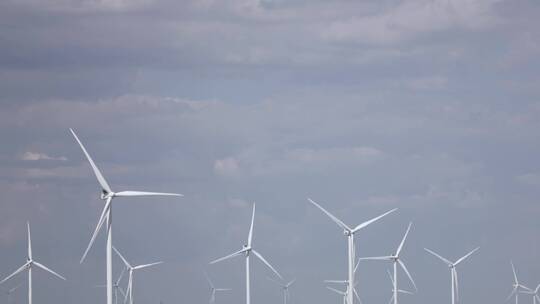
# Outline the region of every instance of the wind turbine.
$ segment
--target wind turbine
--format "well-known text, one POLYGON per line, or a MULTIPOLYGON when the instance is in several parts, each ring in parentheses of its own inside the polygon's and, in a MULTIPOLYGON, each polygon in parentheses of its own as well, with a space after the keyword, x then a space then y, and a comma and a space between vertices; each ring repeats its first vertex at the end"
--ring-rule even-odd
MULTIPOLYGON (((114 298, 115 304, 118 304, 118 292, 119 290, 121 294, 125 299, 126 295, 125 292, 119 284, 127 268, 125 267, 123 267, 123 268, 120 275, 116 281, 113 285, 114 294, 114 298)), ((107 286, 105 285, 98 285, 95 287, 100 287, 104 288, 107 286)))
POLYGON ((85 259, 103 224, 106 222, 107 235, 106 256, 106 273, 107 279, 106 283, 107 297, 107 304, 112 304, 112 291, 113 287, 112 274, 112 202, 113 198, 118 197, 152 196, 184 196, 180 194, 170 193, 144 192, 140 191, 126 191, 114 192, 109 185, 98 168, 80 140, 79 139, 74 131, 70 128, 72 134, 80 146, 91 166, 101 188, 101 193, 100 198, 105 201, 105 205, 103 209, 91 239, 80 261, 81 264, 85 259))
POLYGON ((124 303, 128 302, 127 301, 128 296, 130 300, 130 304, 133 304, 133 275, 135 270, 138 270, 146 268, 163 263, 164 262, 156 262, 148 264, 144 264, 135 266, 132 266, 120 253, 113 245, 113 248, 116 253, 121 259, 124 263, 128 271, 128 283, 126 291, 124 298, 124 303))
POLYGON ((540 290, 540 283, 536 288, 535 290, 532 290, 528 288, 526 290, 520 291, 521 293, 528 294, 533 296, 533 304, 536 304, 538 300, 538 302, 540 302, 540 298, 538 294, 538 293, 540 290))
MULTIPOLYGON (((398 209, 396 208, 391 210, 368 221, 362 223, 353 228, 351 228, 345 224, 340 220, 322 207, 318 204, 309 198, 307 200, 318 208, 334 221, 337 225, 341 227, 345 236, 347 237, 348 241, 348 282, 354 286, 355 286, 354 281, 355 254, 354 237, 355 233, 364 228, 372 223, 393 212, 398 209)), ((347 304, 353 304, 354 298, 351 292, 347 296, 347 304)))
POLYGON ((15 292, 18 288, 22 286, 22 283, 20 283, 20 284, 6 291, 7 297, 7 303, 10 304, 12 301, 12 296, 13 292, 15 292))
POLYGON ((402 260, 400 258, 400 254, 411 227, 412 223, 409 223, 408 227, 395 253, 395 254, 388 256, 359 258, 359 262, 362 260, 376 260, 391 261, 393 265, 393 276, 392 280, 393 286, 393 297, 392 297, 394 304, 397 304, 398 293, 397 280, 397 265, 399 264, 406 274, 416 290, 417 290, 416 284, 413 279, 402 260))
POLYGON ((255 209, 255 202, 253 205, 251 224, 248 236, 247 245, 243 245, 242 249, 238 251, 224 257, 215 260, 209 263, 214 264, 237 256, 244 255, 245 259, 246 269, 246 304, 250 304, 250 258, 251 252, 264 263, 268 267, 281 279, 282 279, 281 275, 270 264, 262 255, 252 248, 252 242, 254 221, 255 209))
MULTIPOLYGON (((335 292, 343 296, 343 304, 347 304, 347 299, 350 292, 350 284, 345 280, 325 280, 326 283, 333 283, 344 284, 346 285, 346 289, 345 291, 341 291, 337 289, 327 286, 326 288, 335 292)), ((353 288, 353 292, 359 303, 363 303, 362 302, 356 290, 356 288, 353 288)))
POLYGON ((514 282, 512 285, 513 288, 510 294, 506 300, 507 302, 514 294, 515 296, 515 300, 516 304, 518 304, 519 290, 521 287, 523 290, 532 291, 532 290, 525 286, 519 283, 516 272, 515 268, 512 261, 510 261, 512 268, 514 278, 514 282))
POLYGON ((296 279, 294 279, 289 282, 285 284, 281 282, 279 282, 269 277, 267 277, 268 279, 269 280, 275 283, 281 287, 282 288, 283 294, 284 304, 287 304, 287 299, 290 298, 289 287, 291 286, 295 283, 296 279))
POLYGON ((27 262, 18 269, 13 273, 1 281, 0 282, 1 285, 3 283, 24 270, 28 270, 28 296, 29 304, 32 304, 32 267, 36 266, 48 272, 61 279, 65 280, 65 278, 43 265, 33 259, 32 254, 31 238, 30 227, 29 223, 27 221, 28 241, 28 249, 27 262))
POLYGON ((458 277, 456 269, 456 266, 460 264, 462 262, 472 254, 477 251, 480 247, 478 247, 473 250, 453 263, 451 262, 447 259, 434 252, 433 251, 426 248, 424 248, 427 252, 433 255, 443 261, 450 268, 451 276, 451 282, 452 302, 450 303, 454 304, 455 303, 455 299, 459 299, 459 294, 458 277))
POLYGON ((397 286, 396 285, 394 279, 389 271, 387 269, 387 273, 393 286, 392 291, 393 294, 389 302, 389 303, 393 303, 391 302, 394 301, 396 293, 401 293, 406 294, 413 295, 413 293, 409 291, 400 289, 396 289, 397 286))
POLYGON ((216 288, 210 279, 207 273, 206 272, 204 273, 207 281, 211 289, 211 296, 209 302, 210 304, 215 303, 215 298, 216 292, 229 291, 233 289, 227 288, 216 288))

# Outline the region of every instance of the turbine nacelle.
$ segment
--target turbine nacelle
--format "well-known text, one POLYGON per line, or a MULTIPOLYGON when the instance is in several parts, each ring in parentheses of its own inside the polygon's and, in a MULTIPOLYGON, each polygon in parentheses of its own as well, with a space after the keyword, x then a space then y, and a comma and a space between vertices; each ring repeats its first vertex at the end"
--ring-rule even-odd
POLYGON ((343 234, 348 237, 352 235, 353 234, 350 230, 344 229, 343 234))

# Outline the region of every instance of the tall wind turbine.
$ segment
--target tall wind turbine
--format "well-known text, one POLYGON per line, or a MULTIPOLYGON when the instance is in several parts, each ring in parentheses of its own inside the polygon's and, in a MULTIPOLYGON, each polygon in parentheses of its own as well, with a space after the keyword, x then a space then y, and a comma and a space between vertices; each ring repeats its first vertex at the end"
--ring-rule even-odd
POLYGON ((512 285, 513 288, 510 294, 506 300, 507 301, 513 296, 515 295, 515 303, 518 304, 518 299, 520 291, 520 287, 523 290, 528 291, 532 291, 532 290, 525 286, 519 283, 514 265, 512 261, 510 262, 511 264, 512 270, 513 272, 514 282, 512 285))
POLYGON ((395 254, 388 256, 359 258, 359 261, 364 260, 376 260, 391 261, 393 265, 393 280, 392 278, 393 286, 393 300, 394 304, 397 304, 398 300, 397 301, 398 296, 397 277, 397 265, 399 264, 406 274, 416 290, 417 290, 416 284, 413 279, 402 260, 400 258, 400 254, 411 227, 412 223, 409 223, 408 227, 395 253, 395 254))
POLYGON ((267 266, 281 279, 282 279, 281 275, 275 269, 263 256, 252 248, 252 242, 254 221, 255 209, 255 202, 253 205, 251 224, 248 236, 247 245, 243 245, 242 249, 238 251, 224 257, 215 260, 209 263, 214 264, 237 256, 244 255, 245 259, 246 269, 246 304, 250 304, 250 258, 251 252, 258 258, 267 266))
POLYGON ((125 295, 124 302, 125 303, 127 302, 128 296, 130 300, 130 304, 133 304, 133 281, 134 271, 150 267, 156 265, 164 263, 162 262, 156 262, 148 264, 144 264, 135 266, 132 266, 121 254, 113 245, 113 248, 116 253, 121 259, 124 263, 128 271, 128 283, 125 295))
POLYGON ((283 292, 283 296, 284 304, 288 304, 287 303, 288 298, 290 298, 289 287, 293 285, 295 283, 296 279, 294 279, 285 284, 281 282, 275 280, 269 277, 268 278, 269 280, 275 283, 280 286, 283 292))
POLYGON ((48 272, 61 279, 65 280, 66 279, 62 276, 43 265, 33 259, 32 254, 31 238, 30 227, 29 223, 27 221, 28 237, 28 249, 27 262, 18 269, 13 273, 1 281, 0 282, 1 285, 3 283, 24 270, 28 270, 28 304, 32 304, 32 267, 36 266, 48 272))
POLYGON ((387 273, 389 277, 393 287, 392 290, 392 294, 393 294, 389 302, 390 303, 392 303, 394 301, 396 293, 399 293, 412 295, 413 293, 409 291, 400 289, 396 289, 397 287, 391 273, 387 270, 387 273))
POLYGON ((79 139, 74 131, 70 128, 72 134, 80 146, 91 166, 101 188, 101 193, 100 198, 105 201, 105 205, 103 209, 97 225, 94 231, 91 239, 80 261, 81 264, 86 257, 96 238, 103 224, 106 222, 107 235, 106 256, 106 275, 107 279, 106 283, 107 297, 107 304, 113 304, 112 295, 113 284, 112 275, 112 202, 113 198, 118 197, 154 196, 182 196, 184 195, 173 193, 161 193, 153 192, 131 191, 126 191, 114 192, 109 185, 98 168, 80 140, 79 139))
POLYGON ((458 274, 457 276, 456 266, 460 264, 462 262, 472 254, 477 251, 480 247, 478 247, 473 250, 453 263, 452 262, 429 249, 425 248, 424 249, 431 254, 443 261, 450 268, 451 276, 451 286, 452 298, 451 296, 452 302, 450 303, 454 304, 456 299, 460 298, 459 297, 458 274))
MULTIPOLYGON (((334 221, 337 225, 341 227, 345 236, 347 237, 348 241, 348 282, 354 286, 355 249, 354 242, 354 237, 355 233, 364 228, 372 223, 393 212, 398 209, 396 208, 391 210, 368 221, 362 223, 353 228, 351 228, 345 224, 340 220, 322 207, 318 204, 309 198, 307 200, 318 208, 334 221)), ((354 304, 354 297, 352 293, 347 294, 347 304, 354 304)))
POLYGON ((211 296, 209 300, 209 303, 211 304, 215 303, 215 298, 216 292, 229 291, 233 289, 227 288, 216 288, 210 279, 207 273, 206 272, 204 273, 207 281, 211 289, 211 296))
MULTIPOLYGON (((123 298, 126 298, 126 295, 124 291, 120 285, 119 285, 122 278, 127 268, 125 267, 123 267, 120 275, 113 285, 114 296, 114 300, 115 304, 118 304, 118 291, 120 292, 123 298)), ((95 287, 100 287, 104 288, 108 285, 98 285, 95 287)))

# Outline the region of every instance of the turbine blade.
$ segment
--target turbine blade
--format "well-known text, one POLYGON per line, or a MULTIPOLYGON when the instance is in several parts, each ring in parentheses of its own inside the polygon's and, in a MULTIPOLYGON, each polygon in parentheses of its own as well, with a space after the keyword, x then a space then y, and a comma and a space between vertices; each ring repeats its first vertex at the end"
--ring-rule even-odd
POLYGON ((96 177, 102 189, 108 192, 112 192, 111 188, 110 187, 100 171, 87 151, 84 146, 75 133, 73 129, 69 128, 72 134, 73 135, 83 151, 87 159, 90 163, 96 177))
POLYGON ((361 261, 366 260, 391 260, 395 257, 391 256, 382 256, 378 257, 366 257, 358 258, 358 261, 363 260, 361 261))
POLYGON ((286 286, 287 288, 291 286, 296 282, 296 278, 292 279, 286 286))
POLYGON ((360 304, 362 304, 362 301, 359 296, 356 290, 356 288, 353 288, 353 291, 356 298, 360 304))
POLYGON ((127 303, 127 300, 130 294, 132 286, 132 271, 130 271, 129 274, 128 284, 125 295, 124 299, 124 303, 127 303))
POLYGON ((352 233, 355 233, 361 229, 375 222, 389 214, 397 210, 397 208, 395 208, 374 218, 368 221, 362 223, 357 226, 353 229, 352 233))
POLYGON ((517 291, 518 287, 517 285, 516 287, 514 287, 509 295, 505 301, 505 302, 511 299, 511 297, 515 295, 517 291))
POLYGON ((217 288, 213 290, 220 291, 230 291, 233 289, 229 288, 217 288))
POLYGON ((243 249, 231 254, 215 260, 210 262, 209 264, 214 264, 231 258, 236 256, 240 255, 246 251, 248 249, 243 249))
POLYGON ((392 286, 394 286, 394 282, 393 277, 388 269, 386 270, 392 284, 392 286))
POLYGON ((330 290, 335 292, 336 293, 341 295, 345 295, 346 293, 342 291, 336 289, 328 286, 325 287, 330 290))
POLYGON ((481 247, 478 247, 476 248, 458 260, 453 264, 456 266, 467 258, 479 249, 481 247))
POLYGON ((392 294, 392 296, 389 301, 388 304, 391 304, 393 302, 394 298, 394 294, 392 294))
POLYGON ((282 276, 278 273, 276 269, 272 266, 270 264, 261 254, 254 250, 251 251, 267 266, 281 279, 283 280, 282 276))
POLYGON ((310 202, 318 208, 334 221, 337 224, 343 229, 349 231, 351 231, 351 229, 340 220, 322 207, 318 204, 309 198, 308 199, 309 203, 310 202))
POLYGON ((122 197, 130 197, 149 196, 178 196, 182 197, 183 195, 182 194, 172 193, 151 192, 138 191, 121 191, 115 193, 115 196, 122 197))
POLYGON ((157 265, 164 263, 161 261, 157 262, 154 262, 154 263, 139 265, 132 268, 135 270, 137 270, 146 268, 157 265))
POLYGON ((122 288, 123 287, 118 286, 117 287, 121 294, 125 299, 126 295, 126 294, 122 288))
POLYGON ((513 273, 514 278, 514 282, 517 284, 518 284, 518 280, 514 265, 512 261, 510 261, 513 273))
POLYGON ((404 270, 408 277, 414 287, 416 291, 418 290, 416 285, 411 275, 403 262, 399 259, 398 258, 398 262, 402 269, 404 270))
POLYGON ((66 280, 64 277, 50 269, 43 265, 35 261, 33 261, 33 265, 34 264, 39 267, 48 272, 61 279, 66 280))
POLYGON ((348 284, 348 281, 346 280, 324 280, 325 283, 329 283, 344 284, 348 284))
POLYGON ((31 260, 32 260, 32 252, 31 235, 30 226, 29 222, 27 222, 27 226, 28 242, 28 259, 31 260))
POLYGON ((251 247, 252 240, 253 234, 255 210, 255 203, 253 203, 253 206, 252 215, 250 228, 248 236, 248 247, 251 247))
POLYGON ((111 207, 112 197, 108 197, 105 205, 100 216, 98 223, 90 241, 80 261, 81 264, 85 259, 97 236, 104 222, 107 217, 109 212, 109 208, 111 207))
POLYGON ((358 268, 360 263, 360 259, 358 259, 354 268, 353 273, 356 273, 357 269, 358 268))
POLYGON ((415 293, 410 292, 410 291, 398 289, 398 292, 400 293, 412 295, 415 293))
POLYGON ((5 282, 14 276, 18 274, 26 269, 30 262, 28 262, 26 263, 15 271, 10 275, 3 279, 0 283, 1 284, 5 282))
POLYGON ((397 250, 395 255, 399 257, 399 255, 402 249, 409 232, 412 224, 412 222, 410 222, 407 229, 405 234, 397 250))
POLYGON ((209 285, 212 289, 215 289, 213 284, 208 275, 206 271, 205 270, 204 274, 207 281, 209 285))
POLYGON ((444 258, 438 254, 429 249, 425 248, 424 248, 427 252, 437 257, 449 265, 453 265, 451 264, 453 263, 448 260, 444 258))
POLYGON ((123 277, 124 274, 126 269, 128 268, 124 267, 123 267, 121 272, 116 282, 116 285, 119 285, 120 282, 123 277))
MULTIPOLYGON (((114 251, 115 251, 115 252, 121 259, 127 268, 131 269, 133 268, 129 263, 116 248, 115 246, 112 246, 114 251)), ((130 281, 131 279, 131 274, 130 276, 130 281)))

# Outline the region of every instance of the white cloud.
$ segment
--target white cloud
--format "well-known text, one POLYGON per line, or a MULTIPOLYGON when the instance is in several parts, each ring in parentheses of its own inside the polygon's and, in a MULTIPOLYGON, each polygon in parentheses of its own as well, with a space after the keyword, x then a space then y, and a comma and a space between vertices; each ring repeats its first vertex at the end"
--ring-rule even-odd
POLYGON ((49 160, 66 161, 67 159, 66 157, 62 156, 56 157, 50 156, 44 153, 41 153, 28 151, 23 154, 20 157, 21 160, 30 161, 49 160))
POLYGON ((240 169, 239 162, 235 158, 229 157, 227 158, 215 160, 214 165, 214 172, 219 175, 228 176, 234 176, 238 174, 240 169))

